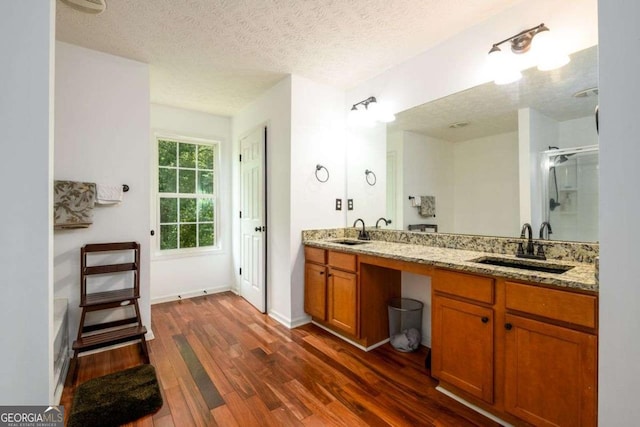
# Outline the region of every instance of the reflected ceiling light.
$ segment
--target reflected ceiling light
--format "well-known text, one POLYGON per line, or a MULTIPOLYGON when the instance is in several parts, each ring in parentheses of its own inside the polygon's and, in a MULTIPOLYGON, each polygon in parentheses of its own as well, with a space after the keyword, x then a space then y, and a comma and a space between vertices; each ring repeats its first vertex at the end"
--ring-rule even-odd
POLYGON ((598 87, 592 87, 577 92, 572 95, 577 98, 581 98, 594 97, 598 95, 599 91, 598 87))
POLYGON ((460 122, 455 122, 448 125, 449 128, 454 129, 462 128, 467 126, 471 123, 467 121, 458 121, 460 122))
POLYGON ((371 126, 377 122, 386 123, 394 121, 396 117, 389 110, 389 109, 379 103, 375 97, 372 96, 353 105, 350 111, 348 120, 351 125, 367 126, 371 126))
POLYGON ((488 54, 488 64, 494 76, 494 80, 496 84, 507 84, 519 80, 522 76, 520 68, 517 63, 517 55, 525 53, 530 51, 535 56, 537 64, 539 70, 544 71, 555 69, 565 65, 570 61, 569 57, 558 48, 558 44, 554 41, 548 28, 542 22, 540 25, 522 31, 493 45, 488 54), (508 42, 510 43, 512 55, 502 51, 499 46, 508 42))
POLYGON ((93 14, 99 14, 103 12, 106 8, 106 0, 60 0, 65 4, 74 9, 84 13, 93 14))

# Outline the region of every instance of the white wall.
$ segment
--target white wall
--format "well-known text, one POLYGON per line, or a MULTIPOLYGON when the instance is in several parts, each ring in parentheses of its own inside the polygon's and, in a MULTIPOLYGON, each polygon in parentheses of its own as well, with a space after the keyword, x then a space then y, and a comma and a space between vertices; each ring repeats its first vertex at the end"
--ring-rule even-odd
POLYGON ((638 80, 640 73, 640 56, 629 51, 628 42, 640 40, 640 29, 636 20, 640 13, 640 2, 633 0, 608 1, 599 0, 600 44, 599 48, 600 128, 600 291, 599 395, 598 414, 600 426, 630 426, 640 424, 640 407, 637 403, 640 392, 640 339, 640 326, 638 262, 640 199, 638 191, 640 147, 637 140, 640 133, 640 108, 638 102, 640 91, 638 80))
MULTIPOLYGON (((294 75, 291 79, 291 163, 290 190, 292 195, 290 224, 291 254, 291 321, 293 325, 308 320, 303 308, 304 290, 304 253, 301 241, 301 232, 305 229, 344 227, 347 206, 345 198, 345 135, 344 92, 340 90, 294 75), (315 176, 317 163, 324 165, 330 172, 329 180, 325 183, 319 183, 315 176), (343 199, 343 209, 339 211, 335 210, 335 198, 343 199)), ((384 189, 386 178, 383 167, 378 169, 378 183, 375 187, 384 189)), ((364 182, 364 168, 362 168, 362 179, 364 182)), ((384 216, 384 210, 380 210, 380 216, 384 216)), ((382 146, 384 151, 384 140, 382 146)))
MULTIPOLYGON (((291 76, 288 76, 267 91, 260 97, 232 119, 233 159, 237 159, 239 154, 239 139, 257 127, 266 125, 268 129, 267 140, 267 202, 268 206, 267 229, 267 280, 268 293, 267 308, 270 315, 287 325, 291 320, 291 250, 290 243, 291 195, 290 191, 291 167, 291 76)), ((239 289, 240 278, 238 274, 240 255, 239 235, 240 225, 237 215, 233 215, 232 239, 234 266, 235 288, 239 289)), ((232 192, 233 196, 233 212, 239 212, 240 176, 239 162, 234 161, 232 170, 233 180, 232 192)))
MULTIPOLYGON (((395 160, 395 175, 393 178, 396 188, 391 190, 387 187, 387 198, 386 202, 387 210, 387 218, 392 219, 393 223, 387 228, 396 229, 404 229, 403 210, 404 210, 402 189, 404 180, 402 167, 403 161, 403 131, 387 132, 387 160, 391 155, 395 160), (388 199, 390 195, 395 195, 395 201, 390 203, 388 199), (388 211, 391 206, 393 211, 388 211)), ((389 174, 389 165, 387 161, 387 174, 389 174)), ((389 178, 386 183, 389 187, 389 178)))
POLYGON ((87 243, 138 241, 141 245, 141 297, 139 303, 144 324, 150 332, 150 270, 149 219, 150 215, 149 76, 148 65, 57 41, 56 45, 55 116, 55 179, 129 185, 130 191, 124 194, 122 205, 98 207, 94 208, 94 223, 87 229, 65 230, 56 231, 54 237, 54 286, 56 296, 68 298, 70 343, 75 339, 81 310, 78 306, 80 289, 80 248, 87 243))
POLYGON ((409 298, 417 300, 423 303, 422 324, 421 329, 421 343, 427 347, 431 347, 431 315, 432 311, 431 298, 431 277, 405 272, 401 272, 401 294, 403 298, 409 298))
MULTIPOLYGON (((346 151, 347 197, 353 199, 354 207, 353 211, 347 211, 346 226, 351 227, 358 218, 362 219, 367 227, 375 225, 376 220, 386 215, 386 125, 378 123, 369 128, 365 127, 348 126, 346 133, 346 151), (366 169, 373 171, 376 177, 374 186, 367 183, 365 173, 366 169)), ((333 106, 337 111, 344 115, 346 111, 343 106, 333 106)), ((374 178, 370 174, 369 180, 374 183, 374 178)), ((360 222, 357 227, 362 227, 360 222)))
POLYGON ((556 146, 558 139, 558 122, 531 108, 523 108, 518 111, 519 155, 520 220, 520 224, 529 223, 536 230, 543 221, 546 206, 542 205, 544 185, 541 172, 541 158, 540 153, 549 149, 549 146, 556 146))
POLYGON ((454 222, 454 168, 453 147, 452 143, 412 132, 403 132, 402 151, 402 163, 401 172, 403 176, 402 201, 403 219, 404 229, 413 224, 438 224, 438 232, 453 232, 454 222), (419 208, 411 206, 410 196, 436 196, 436 218, 426 218, 419 215, 419 208))
POLYGON ((520 228, 519 223, 518 138, 517 131, 508 133, 459 142, 453 144, 454 184, 454 203, 455 207, 453 232, 467 234, 479 234, 499 236, 518 236, 520 228))
POLYGON ((558 140, 556 145, 560 148, 567 148, 594 145, 598 145, 599 142, 595 124, 595 120, 594 115, 588 115, 588 116, 571 120, 564 121, 558 123, 558 140))
POLYGON ((2 334, 2 351, 0 355, 0 402, 4 405, 32 405, 53 404, 54 381, 53 376, 53 340, 52 205, 53 104, 53 70, 55 22, 55 5, 53 1, 31 0, 16 2, 0 2, 0 51, 4 60, 0 73, 0 126, 3 131, 3 150, 5 162, 0 170, 0 178, 3 183, 3 207, 0 212, 0 280, 2 291, 0 302, 0 322, 2 334))
MULTIPOLYGON (((151 303, 175 299, 180 296, 201 294, 204 289, 209 293, 230 290, 233 284, 231 241, 232 231, 231 206, 231 173, 232 163, 231 118, 219 116, 160 105, 151 104, 151 135, 150 150, 154 153, 156 141, 154 133, 158 132, 169 135, 198 138, 220 142, 220 153, 217 188, 219 195, 218 226, 216 234, 221 250, 190 256, 163 256, 157 248, 157 234, 150 239, 151 251, 151 303)), ((155 195, 157 188, 154 171, 152 166, 151 205, 151 228, 157 230, 157 199, 155 195)))

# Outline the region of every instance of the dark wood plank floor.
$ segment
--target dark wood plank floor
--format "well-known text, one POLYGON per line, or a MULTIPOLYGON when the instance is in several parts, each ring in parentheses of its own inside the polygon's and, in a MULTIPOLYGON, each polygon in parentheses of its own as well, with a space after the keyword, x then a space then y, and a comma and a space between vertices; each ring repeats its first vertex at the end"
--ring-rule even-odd
MULTIPOLYGON (((231 293, 213 295, 152 306, 152 328, 156 339, 149 342, 151 362, 156 367, 165 403, 157 413, 134 422, 130 426, 180 427, 189 426, 395 426, 496 426, 496 424, 435 390, 436 383, 424 368, 425 350, 409 354, 394 351, 388 344, 370 352, 363 352, 313 325, 289 330, 256 310, 241 298, 231 293)), ((62 397, 65 413, 69 413, 75 387, 84 381, 139 364, 142 360, 137 344, 80 358, 79 372, 76 383, 65 388, 62 397)))

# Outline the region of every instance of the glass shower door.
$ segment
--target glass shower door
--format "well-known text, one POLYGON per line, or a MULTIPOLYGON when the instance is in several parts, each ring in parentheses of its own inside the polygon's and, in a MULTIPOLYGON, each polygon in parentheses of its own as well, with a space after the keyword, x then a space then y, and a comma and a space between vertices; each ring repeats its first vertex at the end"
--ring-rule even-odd
POLYGON ((542 156, 543 188, 543 206, 545 206, 545 219, 551 224, 553 232, 549 237, 553 240, 594 242, 598 241, 598 176, 599 158, 597 146, 590 146, 558 150, 545 151, 542 156))

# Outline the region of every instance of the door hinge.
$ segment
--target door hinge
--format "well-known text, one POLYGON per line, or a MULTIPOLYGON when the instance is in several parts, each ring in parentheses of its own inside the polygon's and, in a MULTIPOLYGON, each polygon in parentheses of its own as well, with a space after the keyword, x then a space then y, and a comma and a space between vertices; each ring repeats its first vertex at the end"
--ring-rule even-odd
POLYGON ((240 163, 242 160, 242 156, 240 153, 239 158, 240 163))
POLYGON ((239 218, 242 218, 242 211, 239 211, 239 218))
POLYGON ((239 274, 242 275, 242 268, 239 268, 239 274))

